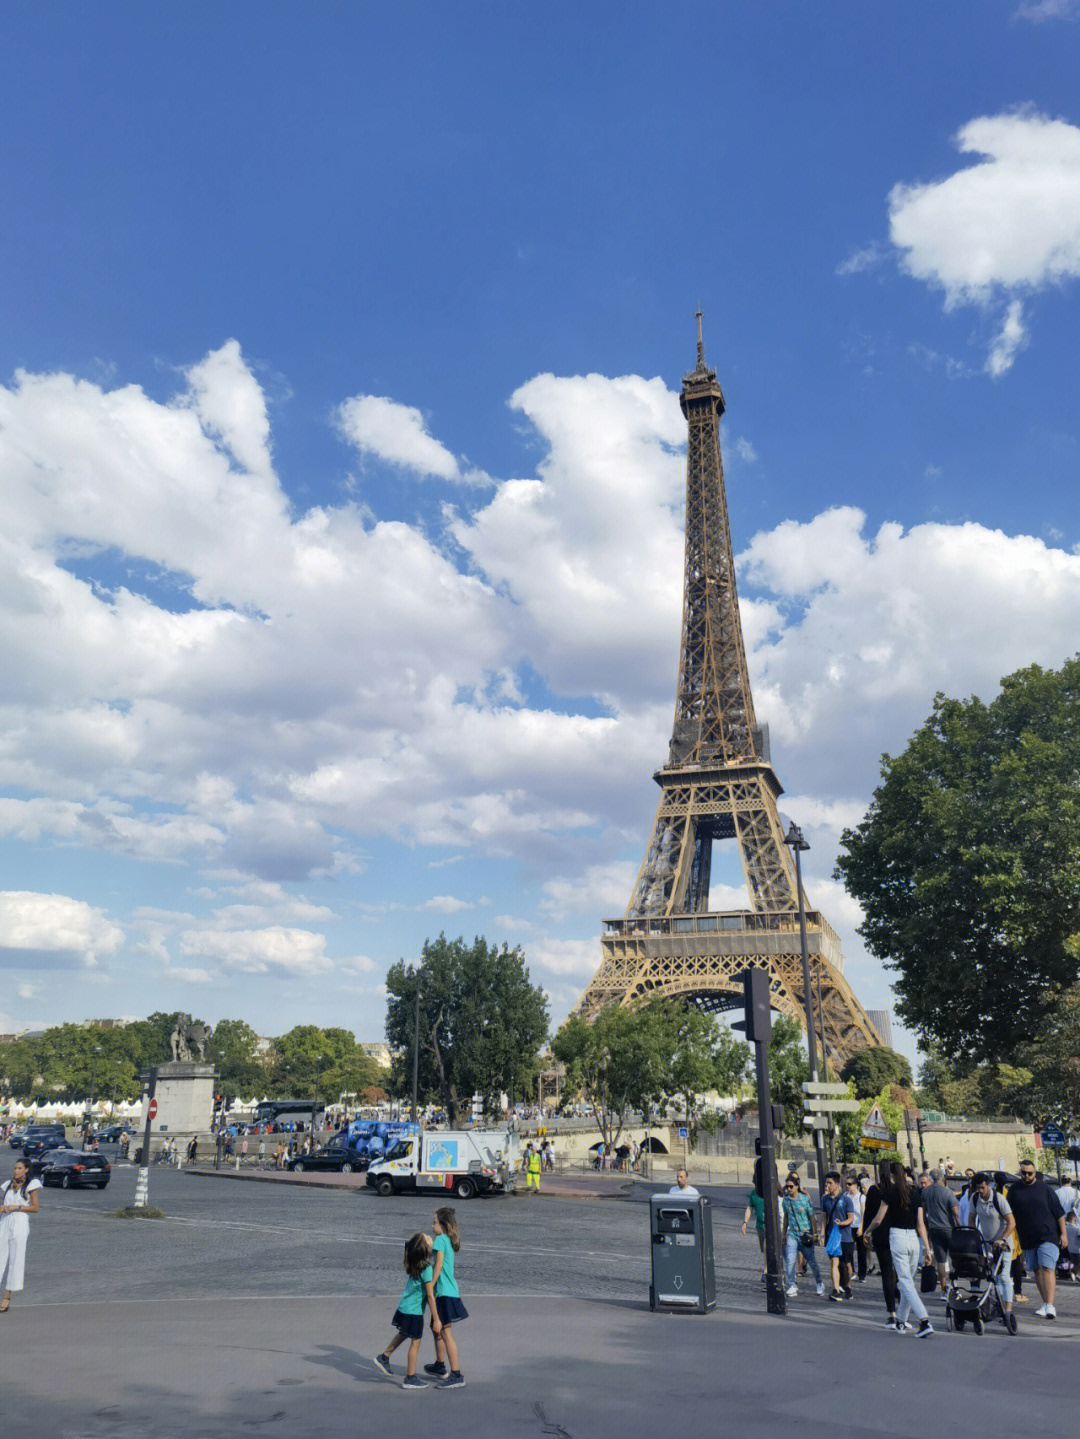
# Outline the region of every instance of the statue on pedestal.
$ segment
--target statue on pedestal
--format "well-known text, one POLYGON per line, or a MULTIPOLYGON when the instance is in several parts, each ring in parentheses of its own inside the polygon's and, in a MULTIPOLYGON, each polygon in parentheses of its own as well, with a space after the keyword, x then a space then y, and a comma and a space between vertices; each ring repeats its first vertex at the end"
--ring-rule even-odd
POLYGON ((190 1014, 178 1013, 175 1018, 175 1024, 170 1039, 170 1043, 173 1062, 193 1062, 204 1063, 213 1031, 211 1026, 201 1023, 193 1023, 190 1014))

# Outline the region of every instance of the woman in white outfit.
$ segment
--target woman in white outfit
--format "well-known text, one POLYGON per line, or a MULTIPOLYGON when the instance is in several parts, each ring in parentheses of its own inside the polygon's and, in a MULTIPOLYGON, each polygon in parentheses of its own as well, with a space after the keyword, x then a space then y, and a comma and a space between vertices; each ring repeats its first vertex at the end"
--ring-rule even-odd
POLYGON ((5 1285, 0 1305, 0 1313, 7 1311, 10 1306, 11 1292, 23 1290, 26 1248, 29 1229, 29 1215, 38 1213, 38 1192, 42 1187, 40 1180, 30 1177, 29 1165, 20 1158, 15 1164, 13 1178, 0 1186, 0 1283, 5 1285))

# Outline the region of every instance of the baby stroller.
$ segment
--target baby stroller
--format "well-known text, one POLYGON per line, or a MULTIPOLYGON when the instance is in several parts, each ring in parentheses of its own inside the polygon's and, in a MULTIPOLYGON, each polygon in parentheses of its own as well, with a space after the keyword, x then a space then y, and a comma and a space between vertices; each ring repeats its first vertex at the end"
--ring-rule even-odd
POLYGON ((976 1227, 957 1227, 951 1233, 949 1243, 950 1278, 946 1296, 946 1326, 948 1330, 962 1331, 969 1320, 976 1334, 982 1334, 987 1323, 999 1317, 1010 1335, 1017 1332, 1016 1315, 1004 1312, 994 1281, 996 1272, 1009 1262, 1009 1250, 1004 1250, 996 1257, 993 1245, 983 1239, 976 1227))

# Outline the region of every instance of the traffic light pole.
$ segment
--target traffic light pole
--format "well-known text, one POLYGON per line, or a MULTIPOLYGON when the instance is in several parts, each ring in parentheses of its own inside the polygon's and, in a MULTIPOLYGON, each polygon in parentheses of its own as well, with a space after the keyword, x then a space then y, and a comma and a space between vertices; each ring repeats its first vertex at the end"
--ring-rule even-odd
MULTIPOLYGON (((802 885, 800 855, 802 850, 810 848, 793 822, 784 841, 793 850, 795 863, 801 954, 809 1064, 811 1080, 815 1085, 819 1080, 815 1028, 805 912, 805 898, 802 885)), ((824 1175, 824 1157, 820 1130, 815 1127, 813 1131, 818 1194, 818 1209, 822 1207, 824 1175)))
POLYGON ((778 1192, 770 1078, 768 1064, 768 1044, 771 1033, 771 1008, 769 978, 765 970, 753 968, 743 973, 745 1004, 745 1033, 754 1044, 758 1097, 760 1191, 764 1207, 767 1311, 771 1314, 786 1315, 786 1296, 780 1250, 780 1239, 777 1197, 778 1192))

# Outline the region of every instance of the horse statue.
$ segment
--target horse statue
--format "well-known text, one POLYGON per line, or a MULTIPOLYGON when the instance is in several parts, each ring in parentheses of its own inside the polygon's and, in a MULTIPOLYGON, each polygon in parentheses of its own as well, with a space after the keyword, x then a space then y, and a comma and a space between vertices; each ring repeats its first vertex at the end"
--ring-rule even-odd
POLYGON ((206 1055, 213 1032, 212 1027, 202 1023, 193 1023, 190 1014, 177 1013, 174 1028, 170 1036, 170 1044, 173 1062, 205 1062, 206 1055))

